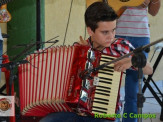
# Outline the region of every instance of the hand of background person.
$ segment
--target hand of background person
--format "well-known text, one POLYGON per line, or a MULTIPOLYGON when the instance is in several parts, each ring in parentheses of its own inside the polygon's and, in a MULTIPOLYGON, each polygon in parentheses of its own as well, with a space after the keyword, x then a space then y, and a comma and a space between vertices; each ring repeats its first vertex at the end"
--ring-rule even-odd
POLYGON ((150 0, 145 0, 141 6, 143 8, 149 7, 148 6, 150 2, 150 0))

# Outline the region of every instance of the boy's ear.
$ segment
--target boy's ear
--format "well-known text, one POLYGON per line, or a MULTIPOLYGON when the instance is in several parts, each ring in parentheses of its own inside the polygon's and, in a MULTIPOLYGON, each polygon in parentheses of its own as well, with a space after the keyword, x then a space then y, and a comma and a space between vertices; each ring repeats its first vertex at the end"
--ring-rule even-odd
POLYGON ((90 37, 91 35, 92 37, 93 32, 90 27, 87 27, 87 31, 90 37))

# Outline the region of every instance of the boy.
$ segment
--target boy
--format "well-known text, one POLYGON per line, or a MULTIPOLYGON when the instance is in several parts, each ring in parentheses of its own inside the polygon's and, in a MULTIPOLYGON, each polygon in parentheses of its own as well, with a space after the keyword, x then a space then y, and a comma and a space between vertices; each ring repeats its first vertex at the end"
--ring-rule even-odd
MULTIPOLYGON (((126 40, 122 39, 115 39, 114 36, 115 36, 116 22, 117 16, 113 9, 105 3, 101 2, 96 2, 94 3, 88 7, 85 13, 85 21, 87 28, 88 33, 90 37, 87 41, 83 41, 85 40, 78 42, 81 44, 90 45, 91 47, 96 49, 104 53, 112 55, 120 56, 130 52, 130 51, 134 49, 130 43, 126 40)), ((99 119, 97 119, 93 117, 83 116, 84 117, 76 115, 78 114, 67 112, 59 112, 61 113, 57 113, 51 114, 41 120, 41 122, 49 122, 51 121, 70 122, 68 121, 73 122, 71 121, 80 122, 78 121, 85 122, 107 122, 111 120, 99 119)), ((129 57, 115 63, 115 65, 114 69, 117 71, 121 72, 131 67, 132 66, 131 62, 131 58, 129 57)), ((152 72, 152 68, 151 68, 148 63, 143 70, 144 73, 147 74, 151 74, 152 72)))

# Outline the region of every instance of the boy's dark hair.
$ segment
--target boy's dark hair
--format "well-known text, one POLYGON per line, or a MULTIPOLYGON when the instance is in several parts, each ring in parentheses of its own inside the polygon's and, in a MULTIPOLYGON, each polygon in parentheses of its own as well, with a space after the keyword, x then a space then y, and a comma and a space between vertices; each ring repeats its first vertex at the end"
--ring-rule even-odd
POLYGON ((101 21, 113 21, 117 19, 118 17, 114 10, 107 4, 103 2, 96 2, 92 4, 87 8, 87 9, 85 13, 85 22, 86 26, 91 28, 91 30, 95 32, 95 30, 98 26, 98 24, 97 23, 101 21))

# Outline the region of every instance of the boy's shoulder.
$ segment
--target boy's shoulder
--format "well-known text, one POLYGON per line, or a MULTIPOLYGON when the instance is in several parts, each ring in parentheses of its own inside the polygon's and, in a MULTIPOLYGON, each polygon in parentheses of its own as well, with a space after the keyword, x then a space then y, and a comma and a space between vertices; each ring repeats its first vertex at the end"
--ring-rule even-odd
POLYGON ((134 50, 134 48, 131 43, 127 40, 123 38, 116 38, 114 42, 113 42, 109 48, 109 51, 110 49, 112 53, 113 51, 113 55, 123 55, 128 53, 133 50, 134 50))
POLYGON ((127 45, 131 44, 129 41, 123 38, 116 38, 113 44, 118 44, 127 45))
POLYGON ((117 46, 127 48, 127 47, 131 49, 132 51, 134 49, 133 45, 129 42, 130 41, 124 38, 116 38, 113 44, 113 45, 117 47, 117 46))

